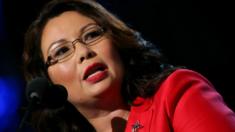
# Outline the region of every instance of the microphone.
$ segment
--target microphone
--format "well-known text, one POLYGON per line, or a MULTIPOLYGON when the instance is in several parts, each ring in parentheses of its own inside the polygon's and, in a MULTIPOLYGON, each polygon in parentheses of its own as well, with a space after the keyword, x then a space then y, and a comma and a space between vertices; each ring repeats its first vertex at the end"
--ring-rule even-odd
POLYGON ((63 106, 63 104, 67 101, 67 97, 68 95, 66 90, 63 85, 54 84, 50 83, 46 78, 38 77, 29 82, 27 86, 26 91, 27 100, 30 102, 31 102, 35 101, 36 105, 39 105, 44 107, 53 108, 57 108, 63 106))
POLYGON ((21 131, 23 127, 24 123, 28 117, 31 112, 36 108, 44 107, 47 108, 54 109, 62 107, 65 103, 66 103, 68 94, 67 91, 64 86, 50 83, 46 78, 38 77, 28 83, 26 89, 26 97, 29 102, 29 105, 20 123, 20 125, 18 129, 18 132, 22 132, 21 131))

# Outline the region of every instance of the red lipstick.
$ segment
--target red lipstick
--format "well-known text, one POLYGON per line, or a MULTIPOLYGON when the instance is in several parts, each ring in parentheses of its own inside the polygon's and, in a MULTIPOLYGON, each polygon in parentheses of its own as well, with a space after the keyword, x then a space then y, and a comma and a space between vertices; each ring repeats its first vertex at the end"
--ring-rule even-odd
POLYGON ((107 77, 108 73, 107 70, 107 66, 101 63, 94 63, 90 65, 85 68, 85 71, 83 76, 83 80, 84 80, 90 83, 95 83, 100 81, 107 77))

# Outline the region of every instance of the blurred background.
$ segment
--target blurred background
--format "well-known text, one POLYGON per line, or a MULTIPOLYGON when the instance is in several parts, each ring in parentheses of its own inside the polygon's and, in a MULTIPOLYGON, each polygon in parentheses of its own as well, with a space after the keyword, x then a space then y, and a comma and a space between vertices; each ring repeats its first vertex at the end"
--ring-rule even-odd
MULTIPOLYGON (((221 94, 227 104, 231 109, 235 110, 234 75, 234 61, 235 55, 233 46, 234 42, 234 9, 231 2, 227 1, 197 0, 182 0, 178 1, 156 0, 97 0, 103 5, 127 23, 131 27, 141 32, 146 39, 153 42, 159 46, 161 50, 168 58, 171 63, 177 65, 183 65, 199 72, 208 78, 214 85, 221 94)), ((40 9, 49 0, 0 0, 0 58, 1 62, 0 67, 0 132, 14 132, 18 126, 20 119, 19 109, 25 102, 24 88, 26 84, 21 69, 22 63, 23 40, 25 31, 29 25, 36 17, 40 9)))

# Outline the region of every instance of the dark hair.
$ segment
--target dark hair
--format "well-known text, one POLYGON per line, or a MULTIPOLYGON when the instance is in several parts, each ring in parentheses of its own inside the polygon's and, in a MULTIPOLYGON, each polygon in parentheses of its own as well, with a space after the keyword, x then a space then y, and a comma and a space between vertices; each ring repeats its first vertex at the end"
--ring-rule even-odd
MULTIPOLYGON (((111 39, 113 43, 117 48, 125 67, 125 71, 124 80, 122 86, 122 94, 127 103, 131 103, 138 95, 145 98, 152 96, 162 80, 177 68, 165 64, 165 60, 161 54, 153 44, 143 39, 139 33, 128 27, 120 20, 105 9, 99 4, 92 0, 54 0, 46 5, 37 19, 30 26, 25 36, 25 45, 23 57, 24 61, 24 71, 26 80, 29 81, 34 78, 39 76, 43 76, 49 79, 42 55, 42 52, 40 47, 42 31, 47 22, 52 18, 57 16, 66 11, 76 11, 94 20, 98 24, 108 30, 108 35, 111 39)), ((43 108, 34 113, 34 117, 39 118, 34 123, 34 127, 36 127, 38 131, 59 131, 58 128, 62 131, 94 131, 92 127, 79 113, 72 105, 68 103, 63 108, 53 109, 43 108), (53 122, 59 122, 58 126, 53 122)))

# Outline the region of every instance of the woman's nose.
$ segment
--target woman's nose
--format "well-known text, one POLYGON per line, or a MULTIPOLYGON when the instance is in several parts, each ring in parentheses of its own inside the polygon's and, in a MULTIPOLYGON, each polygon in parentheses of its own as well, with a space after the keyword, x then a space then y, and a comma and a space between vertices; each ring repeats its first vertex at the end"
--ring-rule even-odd
POLYGON ((78 60, 80 64, 81 63, 87 59, 89 59, 95 56, 95 52, 87 46, 83 44, 78 44, 80 45, 76 45, 76 51, 75 51, 78 56, 78 60))

